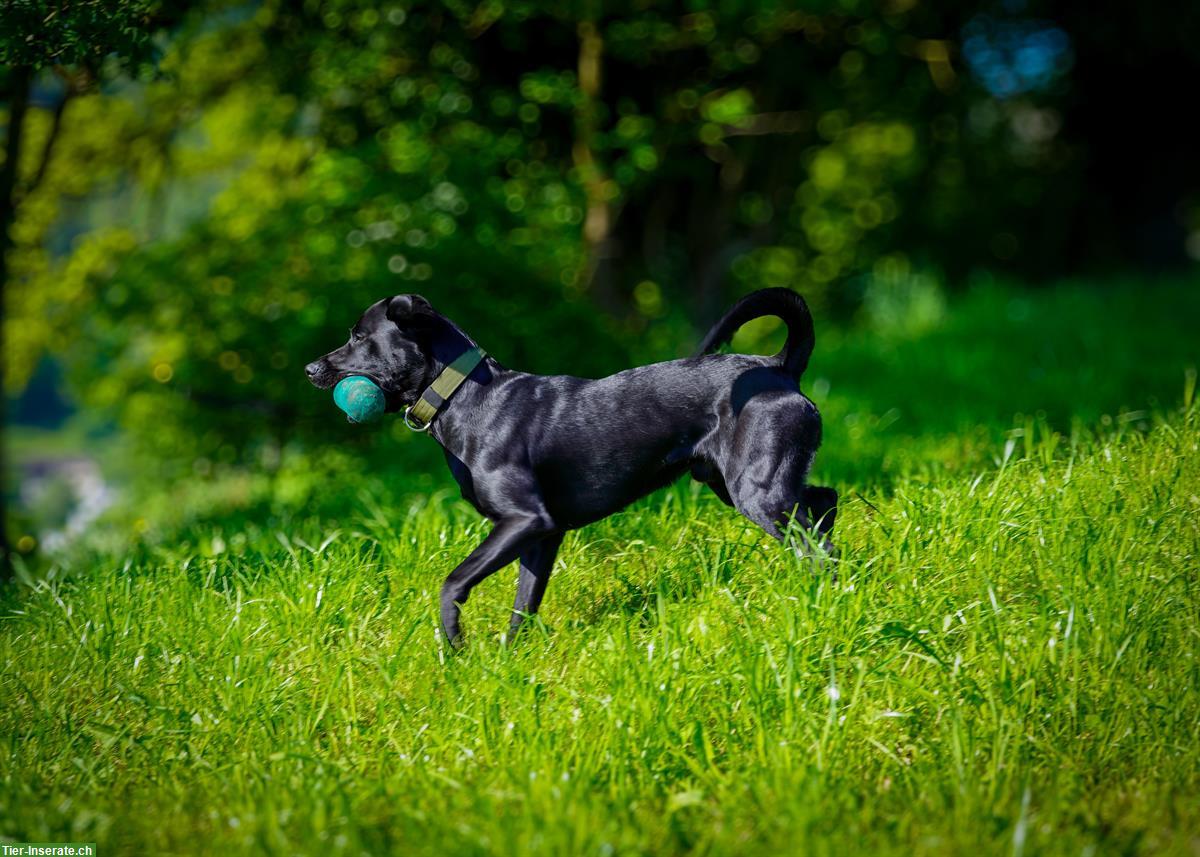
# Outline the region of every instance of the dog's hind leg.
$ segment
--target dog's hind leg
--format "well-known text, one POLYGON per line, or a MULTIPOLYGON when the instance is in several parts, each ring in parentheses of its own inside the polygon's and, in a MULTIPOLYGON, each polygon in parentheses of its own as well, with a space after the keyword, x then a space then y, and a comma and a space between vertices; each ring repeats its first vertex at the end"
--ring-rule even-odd
POLYGON ((829 537, 835 525, 837 513, 838 494, 836 490, 828 487, 818 486, 806 486, 804 493, 806 505, 811 519, 822 540, 822 546, 826 552, 832 555, 836 552, 829 537))
POLYGON ((822 559, 833 554, 833 547, 828 537, 836 515, 837 494, 833 489, 805 486, 802 471, 790 470, 785 466, 777 469, 767 479, 765 471, 745 473, 734 484, 733 497, 737 510, 779 541, 795 540, 794 549, 800 554, 822 559))
POLYGON ((760 526, 771 536, 781 541, 785 539, 784 529, 794 518, 801 527, 809 527, 808 506, 803 500, 805 465, 795 457, 780 453, 769 447, 748 444, 739 450, 739 458, 722 474, 735 508, 747 518, 760 526))
MULTIPOLYGON (((828 561, 835 559, 836 553, 832 544, 827 537, 828 528, 831 524, 832 518, 813 520, 811 510, 802 497, 790 503, 786 502, 751 503, 738 506, 739 511, 776 539, 789 545, 798 557, 811 559, 817 570, 825 569, 828 561)), ((836 569, 832 571, 836 581, 836 569)))
POLYGON ((794 520, 799 526, 806 529, 810 527, 805 507, 799 503, 792 503, 790 506, 782 502, 760 502, 758 498, 753 498, 747 502, 736 502, 736 508, 744 516, 758 525, 776 540, 784 541, 786 537, 785 530, 790 522, 794 520))
POLYGON ((563 539, 563 533, 559 532, 550 534, 526 548, 520 554, 520 565, 517 591, 507 640, 511 645, 524 620, 538 611, 552 572, 557 553, 563 539))

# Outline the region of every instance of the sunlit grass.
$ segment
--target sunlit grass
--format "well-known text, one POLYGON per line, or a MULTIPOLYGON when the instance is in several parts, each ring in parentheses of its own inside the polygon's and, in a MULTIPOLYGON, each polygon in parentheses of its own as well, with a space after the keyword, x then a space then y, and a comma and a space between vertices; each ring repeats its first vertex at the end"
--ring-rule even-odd
POLYGON ((500 644, 515 576, 510 569, 482 585, 466 610, 469 646, 449 655, 434 636, 436 585, 485 531, 457 502, 435 501, 397 512, 365 503, 342 522, 305 521, 286 531, 195 528, 168 546, 89 558, 36 586, 10 591, 0 632, 0 834, 17 839, 98 841, 104 853, 671 853, 1191 853, 1200 834, 1199 588, 1200 414, 1192 408, 1063 438, 1035 425, 973 472, 899 478, 890 488, 845 493, 836 536, 843 553, 838 583, 816 573, 713 499, 682 485, 567 539, 541 621, 510 650, 500 644))

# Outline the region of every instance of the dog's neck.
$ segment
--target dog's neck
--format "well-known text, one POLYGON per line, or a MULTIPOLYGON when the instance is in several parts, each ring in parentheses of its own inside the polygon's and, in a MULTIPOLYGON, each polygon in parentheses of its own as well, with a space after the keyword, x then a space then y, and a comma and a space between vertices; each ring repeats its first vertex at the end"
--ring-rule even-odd
MULTIPOLYGON (((443 448, 456 454, 465 442, 466 432, 480 421, 487 394, 500 374, 506 371, 492 356, 486 356, 471 372, 464 383, 438 411, 432 420, 428 432, 443 448)), ((473 339, 451 322, 450 329, 443 335, 436 337, 430 348, 430 358, 417 397, 434 382, 443 371, 466 350, 477 346, 473 339)))

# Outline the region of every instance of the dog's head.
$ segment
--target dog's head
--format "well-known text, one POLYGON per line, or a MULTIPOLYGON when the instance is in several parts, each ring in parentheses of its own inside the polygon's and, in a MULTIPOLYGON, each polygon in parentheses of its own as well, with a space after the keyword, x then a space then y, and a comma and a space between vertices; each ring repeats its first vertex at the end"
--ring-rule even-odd
POLYGON ((363 313, 351 330, 349 340, 339 348, 308 364, 304 369, 308 378, 317 388, 328 389, 347 376, 360 375, 369 378, 384 391, 389 413, 415 401, 424 387, 431 381, 436 353, 444 348, 461 347, 469 342, 453 323, 434 310, 427 300, 418 295, 398 295, 374 304, 363 313))

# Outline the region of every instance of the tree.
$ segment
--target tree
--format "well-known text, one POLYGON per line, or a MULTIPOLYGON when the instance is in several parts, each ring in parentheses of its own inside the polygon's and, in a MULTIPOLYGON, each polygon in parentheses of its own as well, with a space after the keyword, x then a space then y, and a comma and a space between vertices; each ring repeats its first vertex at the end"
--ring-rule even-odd
MULTIPOLYGON (((73 98, 94 88, 103 74, 140 69, 153 58, 152 34, 169 23, 160 10, 161 3, 138 0, 107 2, 95 0, 66 4, 32 0, 11 0, 5 6, 3 28, 0 32, 0 94, 7 109, 3 161, 0 165, 0 327, 7 311, 8 261, 19 207, 42 186, 62 131, 64 113, 73 98), (52 69, 58 81, 58 94, 49 108, 50 120, 35 151, 27 153, 31 113, 47 108, 34 102, 33 95, 40 71, 52 69)), ((0 528, 0 576, 8 575, 10 564, 6 526, 0 528)), ((0 399, 0 424, 4 419, 4 403, 0 399)), ((0 497, 0 518, 5 518, 0 497)), ((2 337, 0 347, 8 358, 2 337)))

